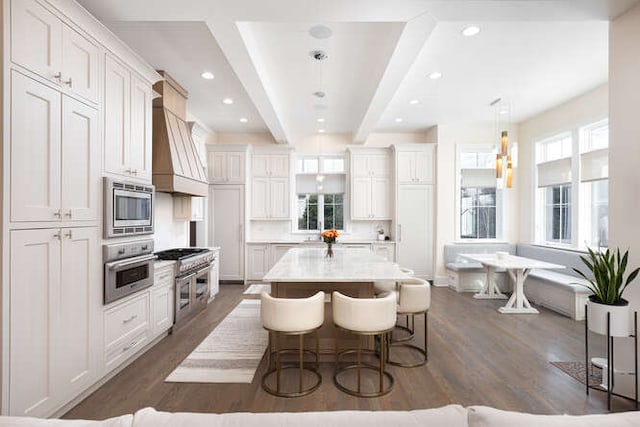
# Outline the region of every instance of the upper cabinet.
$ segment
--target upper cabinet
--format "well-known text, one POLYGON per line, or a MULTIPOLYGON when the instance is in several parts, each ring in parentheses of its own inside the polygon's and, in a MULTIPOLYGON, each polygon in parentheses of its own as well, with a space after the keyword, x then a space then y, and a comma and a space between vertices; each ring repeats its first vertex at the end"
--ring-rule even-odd
POLYGON ((253 153, 251 161, 252 168, 251 169, 252 178, 251 183, 251 218, 258 220, 284 220, 289 219, 290 207, 289 209, 290 199, 289 195, 290 185, 290 179, 289 175, 290 167, 290 154, 288 148, 285 154, 282 151, 253 153))
POLYGON ((397 151, 397 174, 398 184, 429 184, 433 183, 434 174, 433 161, 433 153, 431 147, 418 151, 397 151))
POLYGON ((245 184, 246 174, 246 151, 209 151, 207 160, 208 168, 208 179, 210 184, 245 184))
POLYGON ((388 149, 368 149, 350 148, 351 182, 351 218, 355 220, 390 220, 392 215, 391 182, 391 163, 388 149))
POLYGON ((152 121, 152 94, 151 85, 141 79, 133 72, 107 53, 105 63, 105 100, 104 109, 105 121, 104 168, 106 172, 141 180, 147 183, 151 183, 152 141, 151 137, 152 121))
POLYGON ((252 157, 252 177, 289 177, 289 155, 271 154, 254 154, 252 157))
POLYGON ((97 110, 13 70, 11 77, 12 96, 11 101, 12 118, 11 123, 10 153, 11 211, 11 221, 95 221, 99 220, 100 171, 98 125, 98 114, 97 110))
POLYGON ((70 94, 79 96, 94 103, 98 102, 99 84, 98 80, 99 52, 98 46, 69 27, 48 10, 34 0, 13 0, 11 7, 11 61, 37 74, 60 87, 64 91, 70 94))

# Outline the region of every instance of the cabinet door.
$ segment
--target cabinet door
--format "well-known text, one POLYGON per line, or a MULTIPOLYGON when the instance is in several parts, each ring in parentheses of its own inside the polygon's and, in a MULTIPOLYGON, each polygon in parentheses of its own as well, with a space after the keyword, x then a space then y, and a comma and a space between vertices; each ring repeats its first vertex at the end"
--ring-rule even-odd
POLYGON ((386 260, 391 262, 395 262, 395 255, 394 246, 391 244, 378 244, 374 243, 372 246, 372 250, 376 255, 380 256, 386 260))
POLYGON ((222 247, 219 258, 219 280, 244 280, 244 270, 245 264, 244 260, 245 254, 244 238, 245 202, 245 195, 244 186, 216 185, 210 186, 209 209, 209 223, 210 236, 209 241, 214 246, 222 247))
POLYGON ((351 208, 351 215, 352 219, 371 219, 372 212, 371 209, 371 194, 372 196, 371 182, 371 178, 354 178, 352 181, 351 208))
POLYGON ((205 197, 191 197, 191 221, 204 221, 204 205, 205 197))
POLYGON ((381 154, 368 155, 368 165, 371 175, 378 177, 383 176, 389 176, 390 172, 389 156, 381 154))
POLYGON ((226 179, 227 183, 232 184, 245 184, 245 153, 235 152, 226 153, 226 179))
POLYGON ((389 178, 383 177, 373 177, 371 183, 372 194, 371 199, 371 210, 373 219, 391 219, 390 182, 389 178))
POLYGON ((11 57, 12 61, 48 79, 59 82, 62 65, 61 43, 62 39, 62 22, 42 6, 33 0, 13 0, 11 4, 11 57))
POLYGON ((271 246, 271 262, 270 267, 273 267, 286 253, 290 249, 299 246, 294 244, 288 245, 276 244, 271 246))
POLYGON ((261 280, 267 272, 269 268, 268 253, 268 244, 252 244, 247 246, 247 280, 261 280))
POLYGON ((15 71, 11 75, 12 80, 11 105, 12 110, 10 147, 11 165, 10 171, 11 193, 11 221, 36 221, 57 220, 61 219, 60 192, 60 138, 61 96, 59 92, 41 84, 15 71))
POLYGON ((418 278, 433 279, 433 187, 429 185, 406 185, 398 187, 398 202, 397 209, 398 215, 396 256, 398 265, 412 269, 418 278))
POLYGON ((251 217, 255 219, 269 219, 269 208, 270 204, 269 195, 269 179, 265 178, 256 178, 252 180, 252 186, 251 193, 252 191, 251 204, 251 217))
POLYGON ((269 187, 268 194, 269 208, 268 217, 274 219, 289 219, 289 182, 288 178, 273 178, 269 180, 269 187))
POLYGON ((126 68, 107 54, 105 68, 105 89, 104 112, 105 116, 104 127, 105 140, 104 145, 104 171, 127 176, 131 176, 126 170, 132 170, 129 166, 130 158, 130 92, 130 73, 126 68))
POLYGON ((273 177, 289 177, 289 155, 269 155, 269 175, 273 177))
POLYGON ((191 202, 192 200, 191 196, 179 196, 175 195, 172 197, 173 205, 173 216, 175 221, 190 221, 192 214, 191 202))
POLYGON ((60 389, 66 400, 74 397, 92 384, 97 377, 99 356, 101 351, 102 331, 102 278, 101 249, 99 245, 99 230, 95 227, 62 229, 61 283, 58 294, 51 294, 60 320, 55 332, 55 342, 56 356, 52 372, 55 377, 54 383, 59 385, 60 389))
POLYGON ((98 126, 98 114, 96 110, 72 98, 64 96, 62 110, 62 204, 63 218, 67 220, 99 220, 99 197, 101 193, 98 126))
POLYGON ((416 183, 425 184, 433 184, 433 174, 434 170, 433 155, 431 152, 415 152, 415 173, 416 183))
POLYGON ((174 309, 174 288, 171 284, 167 286, 155 287, 152 290, 152 296, 153 318, 152 324, 153 330, 153 335, 157 336, 168 330, 173 325, 174 309))
POLYGON ((62 37, 62 49, 63 65, 61 79, 62 84, 78 95, 86 99, 96 103, 98 102, 98 69, 99 51, 97 46, 67 26, 63 26, 62 37))
POLYGON ((131 80, 130 105, 130 131, 129 158, 128 167, 133 171, 133 175, 149 183, 152 181, 152 93, 151 86, 135 75, 132 75, 131 80))
POLYGON ((9 351, 9 377, 8 414, 18 416, 48 416, 58 403, 57 390, 52 380, 56 348, 64 350, 51 334, 58 327, 55 304, 58 300, 60 288, 60 233, 58 229, 16 230, 10 232, 10 270, 9 351))
POLYGON ((225 174, 225 167, 227 160, 227 153, 219 152, 208 152, 208 179, 211 184, 218 183, 224 183, 226 175, 225 174))
POLYGON ((351 161, 351 177, 365 177, 370 176, 369 165, 367 156, 363 155, 352 154, 351 161))
POLYGON ((397 155, 397 174, 398 184, 410 184, 414 183, 415 175, 414 177, 415 160, 414 153, 410 152, 399 152, 397 155))
POLYGON ((270 162, 270 155, 252 155, 251 167, 252 165, 251 172, 252 176, 257 177, 268 177, 271 173, 269 166, 270 162))

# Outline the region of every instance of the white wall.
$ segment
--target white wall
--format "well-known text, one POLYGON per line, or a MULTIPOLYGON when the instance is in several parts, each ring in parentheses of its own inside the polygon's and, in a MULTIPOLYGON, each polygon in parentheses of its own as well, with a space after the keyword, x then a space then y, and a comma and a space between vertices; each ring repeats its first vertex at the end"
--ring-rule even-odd
POLYGON ((520 217, 517 241, 522 243, 534 241, 533 229, 534 223, 534 191, 533 187, 534 167, 534 142, 541 139, 563 132, 578 128, 608 117, 609 95, 609 88, 606 83, 592 90, 519 124, 519 130, 518 164, 520 183, 519 199, 520 217))
MULTIPOLYGON (((610 136, 609 183, 610 247, 618 247, 630 250, 629 265, 633 267, 640 266, 640 222, 637 217, 640 197, 640 117, 638 106, 640 102, 640 56, 638 52, 640 44, 640 3, 613 22, 610 28, 610 68, 609 97, 610 103, 609 114, 610 136)), ((632 310, 640 311, 640 280, 636 280, 624 294, 625 298, 629 300, 632 310)), ((633 352, 629 349, 620 351, 616 346, 616 353, 626 358, 626 362, 631 364, 633 352)))
MULTIPOLYGON (((456 209, 458 193, 456 189, 456 144, 498 144, 500 140, 500 135, 494 124, 479 124, 477 125, 440 125, 434 130, 429 132, 430 138, 434 138, 433 132, 437 132, 437 160, 436 213, 435 280, 441 282, 446 278, 446 272, 443 260, 444 252, 444 245, 455 242, 457 238, 456 233, 456 222, 459 216, 456 209)), ((504 190, 504 199, 505 215, 504 220, 505 232, 503 239, 510 242, 515 242, 517 235, 517 218, 519 218, 519 210, 516 202, 519 186, 519 168, 514 168, 512 188, 504 190)), ((509 139, 510 143, 518 142, 518 130, 516 126, 511 126, 506 128, 509 132, 509 139)))
POLYGON ((180 247, 189 247, 188 222, 182 221, 175 221, 173 217, 173 200, 171 194, 168 193, 156 192, 155 207, 155 232, 154 236, 155 250, 156 251, 180 247))

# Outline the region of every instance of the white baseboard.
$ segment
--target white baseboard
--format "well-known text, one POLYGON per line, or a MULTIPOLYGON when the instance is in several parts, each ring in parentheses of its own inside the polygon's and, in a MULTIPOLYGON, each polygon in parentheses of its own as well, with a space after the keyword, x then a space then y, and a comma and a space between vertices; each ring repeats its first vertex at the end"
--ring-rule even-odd
POLYGON ((436 276, 433 281, 433 285, 437 287, 449 287, 450 283, 449 278, 446 276, 436 276))

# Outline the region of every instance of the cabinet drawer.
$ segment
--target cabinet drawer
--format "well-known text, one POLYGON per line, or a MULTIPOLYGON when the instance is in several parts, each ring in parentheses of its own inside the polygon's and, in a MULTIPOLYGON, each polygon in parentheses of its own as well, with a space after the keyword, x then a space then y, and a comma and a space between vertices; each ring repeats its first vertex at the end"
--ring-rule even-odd
POLYGON ((169 266, 161 269, 156 269, 154 273, 154 286, 157 287, 172 285, 174 281, 174 273, 173 266, 169 266))
POLYGON ((108 371, 116 367, 129 357, 145 346, 150 341, 148 329, 143 329, 134 334, 127 339, 106 350, 105 365, 108 371))
POLYGON ((149 329, 150 307, 150 291, 145 291, 139 295, 115 307, 111 308, 105 312, 105 348, 108 353, 118 347, 125 347, 129 345, 132 337, 137 336, 141 332, 145 332, 149 329))

